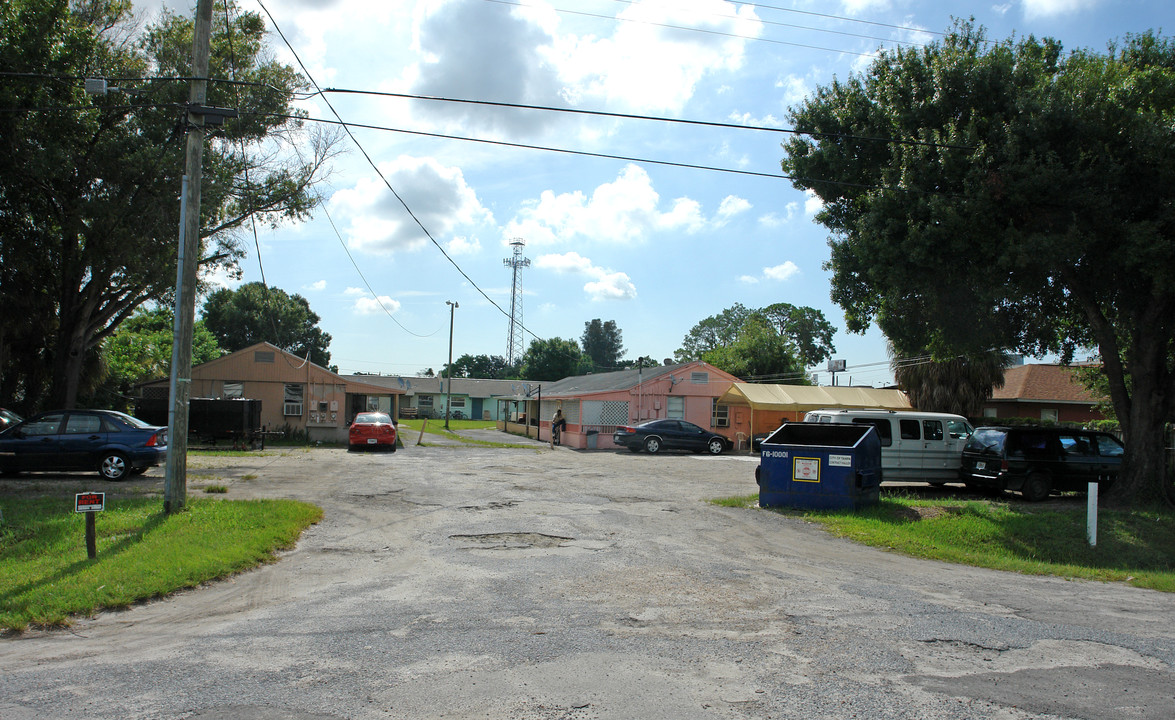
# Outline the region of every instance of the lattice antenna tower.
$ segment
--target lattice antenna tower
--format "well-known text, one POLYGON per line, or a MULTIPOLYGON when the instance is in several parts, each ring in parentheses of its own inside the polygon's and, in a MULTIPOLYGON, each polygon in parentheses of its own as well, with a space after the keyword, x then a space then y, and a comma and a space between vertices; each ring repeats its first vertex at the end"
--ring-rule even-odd
POLYGON ((510 244, 513 249, 513 256, 503 260, 505 266, 512 269, 513 277, 510 310, 510 321, 506 361, 512 365, 519 363, 523 354, 523 329, 522 276, 521 269, 530 266, 531 261, 522 255, 525 242, 522 238, 514 238, 510 244))

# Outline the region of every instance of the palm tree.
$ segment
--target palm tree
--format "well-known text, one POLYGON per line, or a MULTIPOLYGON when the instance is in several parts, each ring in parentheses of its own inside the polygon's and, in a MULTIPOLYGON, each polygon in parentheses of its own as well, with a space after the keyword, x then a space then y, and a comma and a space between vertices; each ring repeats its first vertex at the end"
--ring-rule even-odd
POLYGON ((891 364, 899 388, 906 392, 915 408, 924 411, 953 413, 972 418, 979 416, 983 403, 992 396, 994 389, 1004 386, 1004 372, 1010 361, 1008 353, 1001 351, 993 351, 971 356, 958 356, 944 360, 937 360, 925 352, 913 357, 900 357, 891 343, 889 349, 891 364))

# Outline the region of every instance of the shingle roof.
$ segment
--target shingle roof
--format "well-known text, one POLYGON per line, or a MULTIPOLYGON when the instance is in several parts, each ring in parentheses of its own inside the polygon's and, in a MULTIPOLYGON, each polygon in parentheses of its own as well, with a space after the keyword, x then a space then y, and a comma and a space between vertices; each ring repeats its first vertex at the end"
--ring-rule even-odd
POLYGON ((567 378, 551 383, 542 383, 542 393, 544 397, 568 396, 629 389, 640 383, 646 383, 652 379, 673 372, 679 372, 698 363, 687 363, 643 368, 640 372, 634 368, 610 372, 584 375, 567 378))
MULTIPOLYGON (((484 398, 499 397, 524 397, 539 384, 531 381, 464 378, 453 378, 450 393, 484 398)), ((348 375, 348 379, 407 392, 440 394, 446 392, 448 383, 440 377, 369 375, 348 375)))
POLYGON ((992 401, 1042 401, 1094 405, 1099 401, 1081 383, 1076 375, 1074 366, 1047 364, 1033 364, 1011 367, 1005 371, 1005 385, 994 390, 992 401))

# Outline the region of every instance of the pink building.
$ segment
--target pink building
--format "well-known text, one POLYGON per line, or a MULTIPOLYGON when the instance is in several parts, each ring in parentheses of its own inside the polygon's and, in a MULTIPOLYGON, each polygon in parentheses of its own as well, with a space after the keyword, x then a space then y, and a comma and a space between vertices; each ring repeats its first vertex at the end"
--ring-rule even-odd
POLYGON ((561 408, 568 426, 562 437, 562 444, 581 449, 609 449, 617 447, 611 441, 615 427, 658 418, 681 419, 729 436, 730 419, 726 406, 717 404, 717 399, 739 379, 704 362, 689 363, 577 376, 550 383, 539 383, 538 391, 529 406, 538 410, 539 438, 549 441, 551 420, 557 408, 561 408))

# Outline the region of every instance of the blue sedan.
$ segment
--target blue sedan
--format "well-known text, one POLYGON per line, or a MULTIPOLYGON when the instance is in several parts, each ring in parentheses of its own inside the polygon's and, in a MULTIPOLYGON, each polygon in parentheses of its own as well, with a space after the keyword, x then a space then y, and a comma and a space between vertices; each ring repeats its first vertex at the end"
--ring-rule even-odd
POLYGON ((670 449, 690 450, 696 452, 706 451, 716 455, 732 448, 733 443, 726 437, 685 421, 673 419, 659 419, 644 422, 633 426, 625 426, 617 427, 613 435, 613 441, 616 445, 626 447, 633 452, 644 450, 651 454, 670 449))
POLYGON ((38 414, 0 432, 0 473, 10 476, 26 471, 96 470, 103 479, 113 481, 123 480, 130 474, 138 474, 165 461, 167 447, 167 428, 150 425, 138 419, 120 412, 103 410, 64 410, 38 414))

